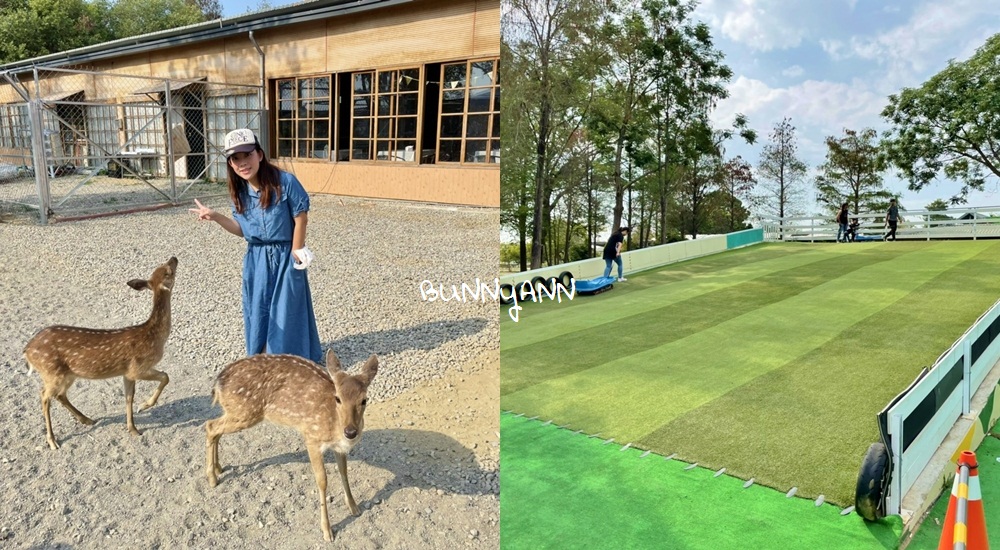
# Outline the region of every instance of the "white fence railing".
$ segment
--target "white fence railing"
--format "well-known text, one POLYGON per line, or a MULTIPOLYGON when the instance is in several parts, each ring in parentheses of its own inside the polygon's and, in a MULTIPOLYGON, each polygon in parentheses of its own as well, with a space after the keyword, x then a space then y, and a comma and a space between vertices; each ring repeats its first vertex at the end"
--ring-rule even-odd
MULTIPOLYGON (((957 239, 1000 238, 1000 206, 959 208, 943 211, 913 210, 900 212, 901 220, 897 228, 896 239, 907 240, 957 239)), ((830 215, 816 216, 773 218, 762 218, 761 223, 767 241, 798 241, 811 242, 836 240, 838 225, 830 215)), ((857 218, 860 224, 858 233, 864 239, 880 239, 885 233, 885 212, 879 213, 850 213, 849 218, 857 218)))
POLYGON ((970 412, 970 400, 1000 356, 1000 347, 997 343, 997 337, 1000 333, 1000 301, 998 301, 946 351, 939 357, 930 370, 880 415, 879 421, 885 428, 892 469, 886 503, 886 514, 898 514, 903 496, 912 486, 959 417, 970 412))

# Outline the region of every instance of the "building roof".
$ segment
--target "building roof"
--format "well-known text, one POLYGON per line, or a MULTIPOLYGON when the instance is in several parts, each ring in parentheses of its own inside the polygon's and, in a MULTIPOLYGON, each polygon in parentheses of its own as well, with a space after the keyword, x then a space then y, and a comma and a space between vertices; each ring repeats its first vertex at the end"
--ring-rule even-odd
POLYGON ((272 28, 328 18, 410 2, 414 0, 309 0, 290 5, 249 14, 213 20, 177 28, 120 39, 0 65, 0 72, 18 73, 37 67, 59 67, 83 64, 94 61, 155 50, 163 48, 196 43, 272 28))

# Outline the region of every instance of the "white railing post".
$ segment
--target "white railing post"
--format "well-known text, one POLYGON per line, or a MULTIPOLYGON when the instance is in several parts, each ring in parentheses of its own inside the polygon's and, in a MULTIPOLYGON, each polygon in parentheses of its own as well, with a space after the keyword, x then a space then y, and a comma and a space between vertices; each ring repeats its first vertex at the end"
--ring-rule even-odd
POLYGON ((892 480, 889 492, 889 498, 886 509, 887 515, 896 515, 900 513, 902 494, 902 461, 903 419, 901 415, 895 414, 890 417, 889 421, 892 428, 893 436, 891 442, 891 451, 893 465, 892 480))

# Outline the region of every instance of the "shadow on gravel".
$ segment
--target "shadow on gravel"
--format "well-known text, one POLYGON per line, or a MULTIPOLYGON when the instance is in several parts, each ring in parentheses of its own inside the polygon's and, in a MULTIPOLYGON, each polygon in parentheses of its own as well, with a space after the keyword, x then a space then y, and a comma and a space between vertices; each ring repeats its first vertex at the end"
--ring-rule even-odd
POLYGON ((365 360, 373 353, 382 356, 400 353, 411 350, 432 350, 447 342, 478 333, 487 327, 488 321, 484 318, 470 318, 468 319, 427 323, 403 329, 395 329, 352 335, 335 341, 323 343, 324 350, 332 348, 345 365, 351 365, 365 360))
MULTIPOLYGON (((136 426, 140 431, 153 430, 158 430, 170 427, 182 427, 201 426, 208 420, 219 416, 220 410, 217 406, 213 409, 210 396, 195 396, 165 402, 163 396, 157 405, 146 411, 139 412, 139 408, 144 400, 136 399, 134 417, 136 426)), ((93 426, 86 426, 74 432, 63 435, 57 431, 56 436, 59 442, 67 441, 86 435, 95 430, 114 429, 120 429, 126 436, 125 425, 125 413, 118 414, 101 418, 93 418, 95 422, 93 426)))
MULTIPOLYGON (((357 501, 363 513, 370 505, 387 500, 397 490, 412 487, 429 490, 440 489, 452 494, 473 495, 485 495, 493 492, 483 476, 491 473, 496 480, 497 471, 484 471, 478 464, 472 451, 447 435, 426 430, 385 429, 364 431, 362 441, 348 457, 348 472, 353 486, 357 478, 350 476, 353 469, 352 464, 359 461, 393 473, 395 477, 368 499, 357 501)), ((251 464, 224 464, 220 484, 247 475, 258 475, 271 466, 287 464, 301 464, 303 474, 312 475, 308 456, 303 444, 302 449, 263 459, 251 464)), ((328 479, 328 495, 342 500, 343 494, 332 450, 325 453, 328 479)), ((344 528, 355 519, 352 515, 333 527, 336 532, 344 528)))

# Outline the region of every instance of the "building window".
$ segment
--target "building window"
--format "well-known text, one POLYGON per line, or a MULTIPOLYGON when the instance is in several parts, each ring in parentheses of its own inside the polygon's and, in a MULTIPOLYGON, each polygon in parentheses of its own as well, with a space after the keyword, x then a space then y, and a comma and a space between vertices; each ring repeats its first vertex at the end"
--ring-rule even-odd
POLYGON ((331 76, 320 76, 280 80, 277 81, 277 156, 284 157, 330 159, 331 141, 331 76))
POLYGON ((352 93, 352 106, 351 159, 404 162, 416 162, 417 142, 421 76, 419 67, 405 69, 371 71, 353 74, 352 93))
POLYGON ((90 151, 87 162, 92 166, 106 167, 107 160, 118 157, 119 149, 119 133, 120 124, 116 105, 88 105, 86 109, 86 120, 88 139, 90 143, 90 151))
POLYGON ((30 148, 30 124, 28 112, 28 108, 26 104, 9 104, 7 105, 0 105, 0 146, 8 148, 30 148))
POLYGON ((441 100, 439 124, 437 162, 482 163, 499 163, 500 143, 500 88, 498 68, 499 59, 491 59, 441 65, 441 100))

